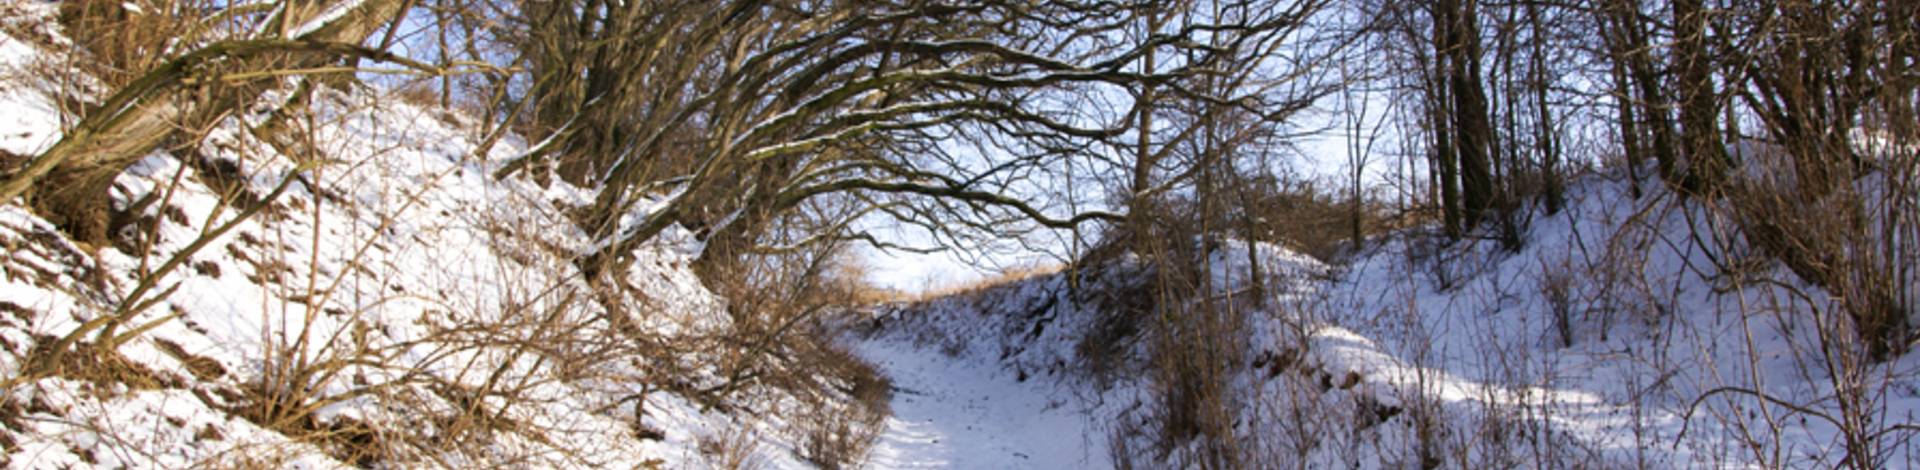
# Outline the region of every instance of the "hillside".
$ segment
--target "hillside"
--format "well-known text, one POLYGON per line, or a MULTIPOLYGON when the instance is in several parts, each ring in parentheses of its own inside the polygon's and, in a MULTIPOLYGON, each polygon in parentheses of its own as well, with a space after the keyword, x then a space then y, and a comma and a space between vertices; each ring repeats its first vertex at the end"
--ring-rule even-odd
MULTIPOLYGON (((1835 393, 1832 356, 1822 356, 1822 303, 1808 303, 1806 295, 1821 296, 1776 263, 1760 263, 1748 277, 1785 281, 1728 286, 1730 274, 1715 271, 1710 257, 1728 255, 1694 241, 1688 218, 1693 209, 1654 197, 1635 201, 1621 177, 1597 175, 1572 184, 1564 211, 1534 221, 1521 250, 1509 252, 1490 243, 1445 245, 1420 231, 1392 234, 1346 262, 1329 266, 1271 245, 1260 245, 1258 259, 1270 291, 1258 302, 1243 294, 1241 331, 1245 362, 1233 364, 1234 439, 1251 450, 1255 465, 1315 468, 1405 468, 1409 466, 1571 468, 1823 468, 1846 464, 1840 417, 1867 405, 1873 428, 1889 436, 1908 432, 1920 397, 1920 366, 1911 358, 1865 366, 1866 391, 1849 403, 1835 393)), ((1037 435, 1080 435, 1079 440, 1022 439, 1026 434, 989 432, 1008 439, 980 444, 966 468, 997 468, 1010 455, 1048 455, 1077 467, 1105 468, 1124 455, 1136 462, 1166 462, 1196 453, 1195 441, 1159 442, 1169 407, 1156 396, 1151 330, 1168 324, 1129 314, 1111 295, 1137 299, 1151 277, 1136 261, 1089 268, 1077 292, 1064 272, 1039 275, 899 307, 879 318, 877 362, 908 349, 923 357, 892 368, 913 374, 943 360, 971 364, 961 371, 985 369, 1006 395, 1045 397, 1044 405, 973 398, 972 390, 943 395, 973 403, 1004 403, 1017 422, 1051 423, 1030 428, 1037 435)), ((1244 243, 1216 245, 1206 259, 1219 293, 1250 289, 1244 243)), ((1883 440, 1881 467, 1906 468, 1916 458, 1903 437, 1883 440)))
MULTIPOLYGON (((378 92, 328 93, 319 99, 311 137, 324 145, 331 164, 309 172, 291 173, 298 163, 246 135, 243 128, 265 116, 239 116, 217 128, 197 151, 156 152, 116 182, 115 200, 138 209, 142 219, 115 237, 115 246, 76 246, 49 222, 17 205, 0 206, 0 242, 7 246, 0 289, 1 369, 8 378, 0 438, 12 468, 107 467, 325 468, 388 462, 457 467, 503 465, 543 467, 702 467, 730 429, 758 427, 750 413, 721 413, 681 393, 720 382, 704 351, 665 348, 730 327, 718 300, 687 269, 687 249, 669 240, 643 248, 626 282, 637 294, 620 301, 633 320, 626 330, 615 329, 603 304, 592 301, 569 259, 587 241, 562 215, 589 197, 577 189, 486 176, 527 144, 509 135, 482 153, 476 123, 458 115, 406 104, 378 92), (118 347, 99 354, 89 347, 50 361, 44 351, 66 336, 91 346, 99 320, 118 315, 118 347), (22 380, 23 369, 49 367, 52 376, 22 380), (256 217, 236 216, 263 198, 256 217)), ((26 124, 0 138, 0 148, 26 155, 46 146, 59 124, 45 91, 11 80, 0 107, 26 124)), ((39 57, 29 44, 1 36, 7 69, 20 70, 39 57)), ((781 467, 803 466, 793 452, 771 450, 794 440, 768 438, 774 444, 755 457, 781 467)))
POLYGON ((63 2, 0 0, 0 427, 0 468, 1039 468, 1920 468, 1920 333, 1920 200, 1912 66, 1920 47, 1900 5, 1576 5, 1461 1, 1033 2, 549 2, 401 0, 63 2), (912 293, 879 287, 874 267, 889 250, 994 264, 1000 256, 1054 255, 1064 261, 912 293), (1302 161, 1346 157, 1337 175, 1300 176, 1302 161), (1346 138, 1339 152, 1302 145, 1312 135, 1346 138), (1848 48, 1844 65, 1807 51, 1848 48))

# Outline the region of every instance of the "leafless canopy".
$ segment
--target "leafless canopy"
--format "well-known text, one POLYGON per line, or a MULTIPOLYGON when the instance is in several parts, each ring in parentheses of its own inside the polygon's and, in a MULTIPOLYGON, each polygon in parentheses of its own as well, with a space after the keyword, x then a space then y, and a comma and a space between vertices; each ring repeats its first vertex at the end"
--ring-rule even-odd
MULTIPOLYGON (((1322 3, 1218 2, 1201 9, 1194 3, 1049 1, 883 2, 588 2, 524 3, 524 59, 533 72, 525 97, 539 110, 526 123, 545 140, 510 171, 555 167, 562 178, 601 190, 581 224, 608 244, 583 266, 593 272, 676 221, 706 233, 709 260, 743 253, 778 215, 819 197, 851 198, 876 212, 945 232, 965 227, 1006 231, 1016 223, 1068 229, 1092 220, 1121 221, 1118 212, 1078 209, 1096 201, 1054 189, 1064 172, 1109 172, 1131 169, 1135 117, 1149 109, 1134 98, 1146 87, 1156 90, 1154 105, 1168 109, 1233 108, 1253 117, 1242 125, 1272 127, 1326 91, 1287 84, 1312 65, 1287 48, 1322 3), (633 223, 621 224, 640 202, 664 194, 664 204, 633 223), (1165 29, 1141 29, 1141 18, 1181 19, 1165 29), (1143 56, 1171 57, 1158 66, 1141 67, 1143 56), (1202 85, 1230 81, 1233 87, 1202 85)), ((1154 128, 1176 140, 1192 140, 1192 129, 1154 128)), ((865 238, 850 228, 828 236, 865 238)))

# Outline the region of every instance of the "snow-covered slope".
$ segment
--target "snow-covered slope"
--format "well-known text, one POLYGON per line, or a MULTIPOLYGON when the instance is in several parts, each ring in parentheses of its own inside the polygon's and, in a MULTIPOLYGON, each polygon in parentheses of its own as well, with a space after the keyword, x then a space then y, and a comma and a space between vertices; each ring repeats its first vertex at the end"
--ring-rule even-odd
MULTIPOLYGON (((1909 355, 1887 363, 1852 366, 1828 353, 1822 342, 1852 339, 1827 296, 1704 221, 1716 215, 1656 189, 1636 200, 1618 175, 1590 175, 1571 186, 1565 211, 1550 217, 1536 212, 1519 250, 1507 251, 1492 242, 1446 244, 1437 237, 1410 232, 1387 237, 1340 266, 1323 266, 1274 246, 1259 246, 1275 297, 1249 309, 1249 362, 1233 382, 1242 399, 1235 430, 1239 444, 1260 465, 1303 465, 1310 468, 1501 467, 1647 468, 1830 467, 1848 463, 1842 424, 1862 427, 1876 458, 1869 466, 1907 468, 1920 459, 1910 444, 1920 400, 1920 362, 1909 355), (1744 273, 1722 273, 1715 261, 1745 263, 1744 273)), ((1007 466, 1011 455, 1044 455, 1076 467, 1106 467, 1122 442, 1136 461, 1164 461, 1149 439, 1119 439, 1151 420, 1150 359, 1139 332, 1153 324, 1120 325, 1127 352, 1117 364, 1085 346, 1115 338, 1114 304, 1088 292, 1144 297, 1131 283, 1144 282, 1145 270, 1108 267, 1076 294, 1063 274, 1043 275, 900 308, 883 319, 870 357, 885 364, 905 343, 967 365, 954 374, 997 385, 1004 396, 1046 397, 1045 406, 955 392, 973 403, 1005 403, 1003 410, 1079 437, 1044 439, 991 431, 1008 439, 981 443, 955 461, 970 469, 1007 466)), ((1227 243, 1210 255, 1215 284, 1227 290, 1247 287, 1246 244, 1227 243)), ((953 408, 928 424, 971 425, 974 408, 953 408)))
MULTIPOLYGON (((710 465, 717 443, 732 442, 756 461, 777 467, 805 467, 779 432, 735 432, 775 428, 755 417, 721 413, 685 394, 718 381, 699 351, 664 348, 728 328, 721 302, 690 273, 681 230, 641 249, 621 296, 595 296, 571 263, 586 242, 563 213, 590 196, 560 183, 546 188, 516 179, 494 180, 488 175, 526 146, 510 134, 482 153, 480 125, 463 117, 364 90, 318 94, 313 115, 296 123, 322 160, 283 156, 245 131, 266 118, 260 111, 222 123, 199 148, 152 154, 116 182, 115 203, 135 216, 108 247, 75 246, 46 221, 16 204, 0 205, 0 371, 6 386, 0 401, 0 441, 8 467, 330 467, 346 465, 700 468, 710 465), (74 337, 81 346, 50 363, 46 349, 86 324, 118 313, 119 347, 96 355, 96 328, 74 337), (278 190, 282 193, 250 219, 235 216, 278 190)), ((0 131, 0 149, 29 156, 57 138, 59 122, 50 94, 30 80, 6 80, 0 92, 0 119, 21 121, 0 131)), ((45 57, 28 43, 0 34, 1 66, 16 74, 45 57)))
MULTIPOLYGON (((79 246, 18 203, 0 205, 0 444, 6 467, 335 467, 376 464, 412 467, 808 468, 804 423, 834 419, 771 387, 713 399, 731 323, 723 303, 686 268, 697 244, 676 228, 641 249, 631 270, 612 290, 584 285, 573 260, 589 243, 566 215, 591 197, 582 189, 489 177, 527 147, 516 135, 487 146, 486 126, 453 113, 363 89, 322 92, 296 127, 313 151, 286 156, 247 131, 267 118, 253 109, 213 129, 203 145, 154 153, 118 181, 113 196, 127 215, 111 246, 79 246), (49 353, 70 338, 72 351, 49 353)), ((1329 266, 1278 246, 1205 240, 1206 308, 1233 309, 1238 352, 1227 370, 1233 439, 1249 466, 1318 468, 1499 467, 1649 468, 1830 467, 1848 463, 1843 427, 1873 437, 1874 467, 1913 467, 1920 363, 1910 355, 1883 364, 1847 364, 1822 345, 1849 339, 1826 295, 1704 222, 1720 216, 1659 192, 1633 199, 1617 176, 1595 175, 1574 183, 1564 212, 1534 217, 1518 251, 1409 233, 1382 238, 1344 264, 1329 266)), ((1108 468, 1133 462, 1176 466, 1197 444, 1154 435, 1168 378, 1156 375, 1152 330, 1173 322, 1145 307, 1155 266, 1121 258, 879 310, 844 339, 892 380, 891 407, 865 463, 877 468, 1108 468)), ((62 120, 39 47, 0 33, 0 155, 32 156, 59 138, 62 120)))
MULTIPOLYGON (((934 461, 951 468, 1114 468, 1116 440, 1143 441, 1152 437, 1121 429, 1143 414, 1149 400, 1143 330, 1150 327, 1136 309, 1153 271, 1131 257, 1085 268, 1080 272, 1055 271, 887 309, 870 324, 862 353, 892 375, 896 384, 895 419, 882 439, 881 456, 891 448, 931 448, 934 461)), ((1247 326, 1255 344, 1274 345, 1297 329, 1295 322, 1278 314, 1283 307, 1303 301, 1315 279, 1328 269, 1317 261, 1277 247, 1218 240, 1208 263, 1220 292, 1245 290, 1250 284, 1249 248, 1272 297, 1251 315, 1247 326)))
POLYGON ((1696 203, 1675 204, 1673 196, 1658 189, 1637 200, 1624 180, 1594 177, 1572 187, 1565 213, 1536 219, 1518 252, 1506 252, 1491 244, 1445 247, 1417 238, 1393 239, 1352 264, 1341 280, 1329 286, 1323 317, 1363 337, 1394 364, 1385 368, 1399 392, 1450 404, 1469 425, 1506 435, 1515 445, 1474 458, 1499 462, 1590 462, 1604 466, 1705 467, 1827 467, 1843 465, 1848 453, 1834 421, 1851 411, 1871 418, 1861 429, 1884 438, 1869 444, 1880 459, 1869 466, 1909 467, 1917 462, 1908 437, 1920 399, 1920 364, 1911 355, 1883 364, 1849 363, 1822 346, 1825 341, 1854 342, 1851 326, 1836 323, 1842 314, 1828 296, 1726 232, 1727 221, 1696 203), (1838 396, 1835 384, 1849 381, 1859 394, 1838 396), (1721 264, 1742 267, 1738 273, 1720 270, 1721 264))

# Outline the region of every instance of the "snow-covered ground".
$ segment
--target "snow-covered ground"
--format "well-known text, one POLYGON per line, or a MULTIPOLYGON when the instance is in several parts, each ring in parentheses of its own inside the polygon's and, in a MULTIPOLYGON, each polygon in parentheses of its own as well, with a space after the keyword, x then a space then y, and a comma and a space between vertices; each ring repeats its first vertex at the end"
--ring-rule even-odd
MULTIPOLYGON (((477 122, 368 92, 328 93, 318 99, 312 137, 332 163, 309 170, 247 135, 262 113, 238 116, 214 130, 199 155, 152 154, 116 183, 121 205, 148 199, 143 223, 115 237, 145 248, 79 246, 20 204, 0 204, 0 377, 0 446, 6 468, 250 466, 324 468, 354 466, 364 450, 412 467, 713 468, 733 460, 770 468, 810 468, 791 426, 798 403, 778 390, 748 390, 738 402, 706 402, 698 391, 719 383, 711 350, 663 348, 722 335, 731 324, 723 302, 687 269, 697 245, 678 228, 642 248, 626 281, 632 294, 608 303, 580 281, 571 259, 591 243, 564 215, 592 195, 578 188, 487 177, 527 147, 511 134, 483 152, 477 122), (124 328, 149 326, 107 355, 46 376, 20 378, 41 347, 105 315, 136 305, 124 328), (306 394, 312 412, 276 422, 257 403, 273 390, 306 394), (284 184, 287 193, 256 218, 237 220, 229 189, 267 195, 284 184), (143 289, 140 280, 178 254, 183 262, 143 289)), ((1561 215, 1535 217, 1519 251, 1408 234, 1384 237, 1346 263, 1329 266, 1277 246, 1217 240, 1204 262, 1220 292, 1241 292, 1262 279, 1264 302, 1244 304, 1247 364, 1232 364, 1238 436, 1263 464, 1326 468, 1405 468, 1430 460, 1452 467, 1700 468, 1829 467, 1844 463, 1840 423, 1874 432, 1875 467, 1912 468, 1920 454, 1909 444, 1920 405, 1920 358, 1862 366, 1844 381, 1820 345, 1833 305, 1776 264, 1753 258, 1750 272, 1719 273, 1709 260, 1753 256, 1705 223, 1715 216, 1658 192, 1635 200, 1617 174, 1576 181, 1561 215), (1836 422, 1850 410, 1867 422, 1836 422)), ((1153 438, 1139 433, 1155 412, 1143 320, 1119 314, 1147 271, 1125 257, 1087 270, 1078 289, 1059 271, 879 310, 843 339, 893 381, 891 408, 865 461, 873 468, 1110 468, 1116 456, 1154 461, 1153 438)), ((31 156, 59 137, 61 120, 49 81, 26 78, 45 51, 0 33, 0 151, 31 156)))
MULTIPOLYGON (((563 213, 591 196, 578 188, 488 177, 526 147, 511 134, 483 152, 481 126, 455 113, 408 104, 376 92, 318 94, 314 115, 297 123, 329 162, 307 169, 244 131, 267 117, 258 109, 215 127, 198 152, 153 153, 117 180, 113 198, 123 208, 145 200, 139 222, 114 235, 115 246, 76 246, 45 220, 17 203, 0 204, 0 378, 0 460, 9 468, 343 467, 381 461, 408 466, 650 467, 709 467, 712 442, 736 428, 766 429, 771 421, 721 412, 661 383, 697 388, 719 381, 702 351, 659 351, 646 345, 726 330, 729 318, 690 270, 685 231, 673 230, 638 252, 620 299, 595 301, 571 262, 588 243, 563 213), (79 347, 50 372, 23 377, 45 348, 78 330, 79 347), (94 355, 92 322, 119 313, 123 342, 110 354, 94 355), (250 199, 283 189, 256 217, 238 218, 250 199), (605 306, 618 303, 630 328, 615 328, 605 306), (292 410, 267 400, 292 396, 292 410)), ((32 43, 0 33, 0 78, 0 119, 23 121, 0 130, 0 150, 30 156, 57 139, 61 123, 50 81, 17 79, 53 55, 32 43)), ((752 432, 754 460, 782 468, 803 467, 790 438, 752 432)), ((49 4, 9 1, 10 22, 48 13, 49 4)))
POLYGON ((857 352, 873 361, 894 383, 893 415, 888 418, 867 463, 874 468, 946 468, 969 469, 1042 468, 1105 468, 1109 466, 1094 417, 1081 408, 1079 398, 1045 381, 1023 381, 994 364, 966 360, 946 355, 935 348, 921 348, 904 339, 888 338, 862 343, 857 352))
MULTIPOLYGON (((1265 462, 1325 468, 1400 468, 1428 459, 1452 467, 1822 468, 1848 463, 1841 425, 1862 426, 1877 468, 1909 468, 1920 462, 1911 442, 1920 402, 1920 360, 1913 356, 1851 368, 1821 347, 1823 327, 1849 342, 1851 334, 1826 296, 1776 263, 1754 258, 1738 280, 1716 269, 1713 260, 1756 256, 1710 223, 1716 215, 1693 204, 1679 204, 1650 181, 1651 195, 1635 199, 1619 175, 1590 175, 1571 186, 1566 210, 1554 216, 1536 214, 1519 250, 1507 251, 1490 242, 1445 244, 1435 237, 1404 233, 1382 239, 1344 265, 1323 266, 1277 247, 1261 245, 1258 253, 1276 296, 1248 319, 1254 365, 1285 361, 1288 370, 1244 375, 1234 381, 1242 398, 1239 435, 1265 462), (1857 375, 1835 380, 1831 370, 1857 375)), ((885 318, 882 346, 863 350, 907 382, 944 384, 959 403, 942 405, 934 413, 983 430, 976 459, 987 467, 1001 465, 1008 436, 1030 436, 964 417, 1009 415, 1078 434, 1053 438, 1036 455, 1088 456, 1077 466, 1103 467, 1109 462, 1114 429, 1151 405, 1142 346, 1116 376, 1093 379, 1077 345, 1099 334, 1101 306, 1069 292, 1064 274, 1047 274, 898 308, 885 318), (902 352, 902 340, 922 349, 902 352)), ((1246 245, 1229 241, 1207 261, 1223 291, 1247 286, 1246 245)), ((895 428, 902 441, 931 432, 895 428)), ((902 394, 895 405, 912 410, 914 395, 902 394)))

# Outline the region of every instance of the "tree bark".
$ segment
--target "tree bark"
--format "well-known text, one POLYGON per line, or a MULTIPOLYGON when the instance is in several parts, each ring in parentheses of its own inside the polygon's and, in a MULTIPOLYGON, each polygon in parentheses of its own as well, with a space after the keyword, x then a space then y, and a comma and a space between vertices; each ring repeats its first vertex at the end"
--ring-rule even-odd
POLYGON ((1681 132, 1685 147, 1686 167, 1679 188, 1690 194, 1707 197, 1717 193, 1731 164, 1720 134, 1718 103, 1719 95, 1715 89, 1712 74, 1712 59, 1705 47, 1707 16, 1701 0, 1675 0, 1672 5, 1676 34, 1676 51, 1675 58, 1681 97, 1681 132))
POLYGON ((1496 205, 1496 183, 1489 164, 1494 145, 1487 101, 1479 68, 1479 54, 1480 50, 1476 0, 1441 0, 1436 7, 1435 25, 1443 31, 1439 45, 1447 57, 1447 87, 1452 99, 1451 114, 1460 183, 1461 223, 1463 230, 1475 228, 1496 205))
MULTIPOLYGON (((231 84, 219 79, 199 81, 187 87, 191 75, 213 65, 243 71, 309 68, 324 65, 344 55, 368 52, 329 45, 361 42, 399 9, 400 0, 364 0, 342 15, 291 37, 292 41, 258 41, 218 42, 169 62, 129 84, 51 147, 0 186, 0 202, 25 194, 39 213, 68 232, 74 239, 98 246, 107 240, 110 185, 125 169, 169 140, 192 140, 199 136, 189 134, 211 127, 231 111, 246 106, 273 85, 269 80, 250 79, 231 84)), ((289 7, 274 22, 283 30, 302 26, 325 9, 319 8, 297 9, 289 7), (296 15, 295 9, 307 12, 307 16, 296 15)))
POLYGON ((1630 58, 1621 29, 1610 18, 1618 14, 1606 11, 1597 23, 1601 25, 1603 38, 1607 45, 1610 76, 1614 82, 1613 99, 1616 107, 1618 131, 1621 140, 1623 157, 1626 164, 1629 181, 1630 195, 1638 200, 1642 195, 1638 171, 1647 159, 1647 152, 1641 142, 1641 126, 1636 122, 1634 89, 1626 69, 1630 58))
POLYGON ((1618 32, 1617 37, 1623 41, 1619 49, 1626 64, 1628 82, 1638 90, 1638 126, 1644 128, 1643 134, 1652 137, 1644 153, 1655 160, 1656 172, 1664 181, 1675 182, 1679 179, 1674 131, 1669 103, 1663 90, 1662 73, 1654 67, 1652 48, 1641 18, 1640 4, 1638 0, 1613 0, 1611 6, 1612 20, 1618 32))
POLYGON ((1554 127, 1554 120, 1549 103, 1549 83, 1545 47, 1547 30, 1540 15, 1539 5, 1530 3, 1527 7, 1527 13, 1534 37, 1530 59, 1538 120, 1535 124, 1536 134, 1542 158, 1540 165, 1544 185, 1546 210, 1549 215, 1559 213, 1563 201, 1563 191, 1559 174, 1560 149, 1558 143, 1558 134, 1554 127))

